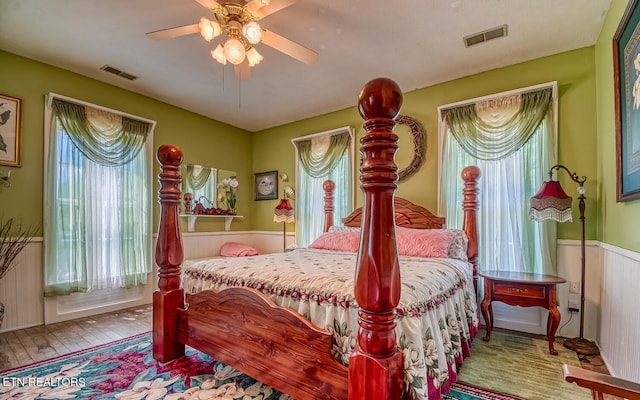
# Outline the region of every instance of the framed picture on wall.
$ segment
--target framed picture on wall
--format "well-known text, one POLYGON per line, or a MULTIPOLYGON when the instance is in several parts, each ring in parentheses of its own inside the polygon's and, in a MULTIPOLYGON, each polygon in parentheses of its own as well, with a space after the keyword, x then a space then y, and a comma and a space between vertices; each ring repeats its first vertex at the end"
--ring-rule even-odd
POLYGON ((617 202, 640 199, 640 10, 638 6, 638 0, 631 0, 618 27, 613 40, 616 135, 616 154, 617 202))
POLYGON ((0 165, 20 167, 20 139, 21 103, 21 99, 0 94, 0 165))
POLYGON ((269 171, 254 174, 254 186, 255 200, 269 200, 278 198, 278 171, 269 171))

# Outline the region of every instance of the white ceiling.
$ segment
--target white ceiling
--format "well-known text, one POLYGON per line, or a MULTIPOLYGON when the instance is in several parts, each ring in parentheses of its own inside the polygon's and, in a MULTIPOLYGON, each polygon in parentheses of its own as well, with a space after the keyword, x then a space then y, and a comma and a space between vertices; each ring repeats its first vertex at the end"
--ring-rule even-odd
POLYGON ((308 66, 262 44, 255 45, 265 59, 252 69, 252 80, 239 82, 235 79, 232 65, 223 66, 212 59, 209 53, 217 43, 208 43, 198 34, 162 41, 149 40, 144 33, 166 28, 196 23, 203 15, 213 19, 212 13, 193 0, 0 0, 0 49, 69 70, 194 112, 252 132, 353 106, 361 88, 370 79, 381 76, 393 78, 405 92, 488 70, 595 44, 611 0, 302 0, 261 20, 261 26, 319 52, 318 63, 308 66), (508 37, 465 48, 462 37, 497 26, 508 23, 508 37), (132 82, 100 70, 105 63, 140 78, 132 82))

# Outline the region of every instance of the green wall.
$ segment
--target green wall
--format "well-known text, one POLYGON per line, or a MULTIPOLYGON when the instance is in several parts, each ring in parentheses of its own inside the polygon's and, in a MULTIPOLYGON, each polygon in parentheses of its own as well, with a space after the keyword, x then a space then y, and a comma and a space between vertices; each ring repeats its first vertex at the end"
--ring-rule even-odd
MULTIPOLYGON (((355 107, 358 93, 353 94, 353 107, 259 132, 251 133, 122 89, 64 70, 1 51, 0 62, 4 73, 0 75, 0 93, 21 98, 23 102, 22 129, 22 168, 0 167, 12 170, 12 188, 0 188, 0 199, 4 215, 17 217, 28 224, 42 221, 43 121, 44 95, 53 92, 157 121, 154 140, 154 149, 164 143, 175 143, 183 149, 186 161, 237 171, 241 186, 239 190, 239 213, 246 218, 233 220, 232 229, 278 231, 283 227, 272 221, 272 212, 277 200, 253 201, 253 173, 276 170, 290 174, 292 186, 295 174, 293 138, 346 126, 353 126, 358 140, 362 135, 362 121, 355 107)), ((416 173, 400 184, 397 194, 433 210, 437 210, 437 106, 556 80, 559 86, 559 162, 580 175, 587 176, 587 238, 600 240, 634 250, 640 250, 639 239, 631 234, 634 227, 631 221, 640 214, 638 202, 615 204, 615 162, 611 52, 610 38, 625 7, 614 0, 597 46, 580 49, 493 70, 406 93, 401 113, 417 119, 426 129, 426 161, 416 173)), ((559 238, 580 239, 580 228, 578 222, 559 225, 559 238)), ((221 219, 198 219, 196 231, 217 231, 225 229, 221 219)), ((411 141, 405 126, 398 129, 401 149, 397 159, 407 160, 412 153, 405 144, 411 141)), ((574 184, 563 173, 560 177, 567 191, 576 196, 571 188, 574 184)), ((356 204, 362 204, 361 192, 356 190, 356 204)), ((153 223, 157 225, 158 209, 156 204, 153 223)), ((155 182, 154 198, 159 187, 155 182)), ((357 151, 356 167, 360 156, 357 151)))
MULTIPOLYGON (((22 166, 18 168, 0 166, 0 170, 11 169, 12 187, 0 187, 1 215, 15 218, 26 224, 39 224, 42 220, 43 198, 44 111, 45 95, 50 92, 157 121, 154 136, 154 151, 163 143, 177 144, 183 150, 185 161, 237 171, 240 182, 238 206, 240 215, 250 214, 252 201, 252 186, 251 133, 166 104, 77 74, 5 52, 0 51, 0 63, 2 70, 0 77, 0 93, 22 99, 22 166)), ((198 219, 196 230, 203 231, 224 230, 224 220, 217 219, 198 219)), ((156 199, 159 186, 156 177, 159 171, 158 164, 154 160, 154 231, 158 224, 159 207, 156 199)), ((250 218, 233 220, 232 230, 252 230, 250 218)), ((186 221, 182 221, 182 226, 186 231, 186 221)))
POLYGON ((635 251, 640 251, 640 238, 638 224, 640 220, 640 200, 620 203, 616 203, 616 156, 615 133, 616 125, 615 121, 613 56, 612 40, 627 5, 627 0, 613 0, 600 35, 595 47, 596 73, 597 90, 596 103, 598 119, 597 124, 598 170, 600 185, 599 192, 601 200, 599 217, 601 221, 598 236, 602 242, 635 251))
MULTIPOLYGON (((588 47, 474 75, 406 93, 401 113, 415 118, 426 128, 426 161, 417 172, 399 185, 397 194, 433 210, 437 211, 437 143, 437 110, 439 106, 477 97, 553 81, 558 81, 559 93, 558 122, 559 162, 580 175, 587 176, 586 239, 597 239, 598 189, 599 182, 596 162, 597 152, 594 47, 588 47)), ((353 100, 354 107, 256 133, 253 142, 253 154, 254 172, 277 169, 286 171, 293 177, 294 165, 294 149, 290 142, 292 138, 349 125, 355 128, 359 139, 362 135, 362 121, 355 107, 358 93, 354 93, 353 100)), ((275 201, 256 206, 254 228, 264 230, 274 230, 278 227, 272 222, 268 213, 275 205, 275 201)), ((576 214, 576 222, 559 225, 559 238, 580 239, 580 228, 576 214)), ((577 198, 577 186, 564 174, 559 177, 565 189, 577 198)), ((409 136, 399 132, 401 148, 405 142, 410 142, 409 136)), ((355 204, 361 204, 362 196, 358 189, 355 204)), ((388 77, 393 79, 392 70, 388 77)))

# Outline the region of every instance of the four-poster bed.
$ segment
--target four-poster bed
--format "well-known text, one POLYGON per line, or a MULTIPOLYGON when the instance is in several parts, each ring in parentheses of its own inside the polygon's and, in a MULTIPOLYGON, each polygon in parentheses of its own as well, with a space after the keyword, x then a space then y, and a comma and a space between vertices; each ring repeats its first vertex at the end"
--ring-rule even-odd
MULTIPOLYGON (((153 354, 158 361, 165 362, 183 355, 187 344, 297 399, 387 399, 439 397, 440 386, 455 381, 456 364, 461 363, 478 325, 475 294, 477 239, 475 213, 478 169, 470 166, 464 170, 464 230, 468 243, 464 261, 449 259, 447 253, 433 260, 427 270, 428 255, 403 256, 404 248, 422 240, 427 229, 436 228, 429 238, 449 252, 454 234, 437 234, 445 221, 422 208, 395 196, 397 169, 393 160, 398 138, 392 131, 402 102, 401 89, 390 79, 380 78, 369 82, 361 91, 358 105, 366 133, 361 140, 361 187, 364 193, 363 207, 344 219, 345 226, 362 230, 323 234, 325 244, 288 253, 251 257, 238 261, 226 260, 191 264, 182 271, 183 255, 179 224, 181 150, 172 145, 162 145, 158 151, 158 160, 162 164, 160 197, 161 209, 156 258, 159 269, 158 290, 154 293, 153 354), (335 264, 343 264, 342 270, 331 270, 329 275, 337 278, 330 285, 341 287, 330 293, 321 288, 285 290, 284 278, 313 282, 328 279, 319 272, 335 264), (243 274, 253 264, 262 270, 275 271, 276 277, 256 279, 253 272, 243 274), (356 249, 327 249, 326 245, 340 241, 340 247, 355 238, 359 244, 356 249), (433 285, 446 286, 444 291, 433 293, 433 285), (339 362, 337 355, 348 358, 348 367, 339 362), (317 319, 330 321, 319 329, 317 319), (354 334, 338 335, 346 327, 354 334), (440 369, 428 368, 442 360, 440 369), (301 259, 312 260, 300 268, 301 259), (418 299, 420 291, 430 294, 418 299), (414 340, 414 347, 402 344, 414 340), (412 374, 411 369, 419 369, 419 375, 412 374), (224 273, 212 270, 217 265, 224 273), (417 298, 410 302, 404 295, 417 298)), ((325 187, 325 230, 330 232, 332 217, 332 183, 326 182, 325 187)))

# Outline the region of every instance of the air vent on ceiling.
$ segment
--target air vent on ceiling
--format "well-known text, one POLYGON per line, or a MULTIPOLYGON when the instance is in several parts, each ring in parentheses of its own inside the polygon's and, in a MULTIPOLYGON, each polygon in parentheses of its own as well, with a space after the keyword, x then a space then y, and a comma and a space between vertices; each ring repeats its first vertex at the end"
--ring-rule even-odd
POLYGON ((100 69, 118 76, 122 77, 131 81, 138 79, 138 77, 127 73, 120 70, 114 67, 107 65, 102 66, 100 69))
POLYGON ((465 36, 463 39, 466 47, 467 47, 501 37, 507 36, 507 24, 501 26, 493 28, 477 33, 465 36))

